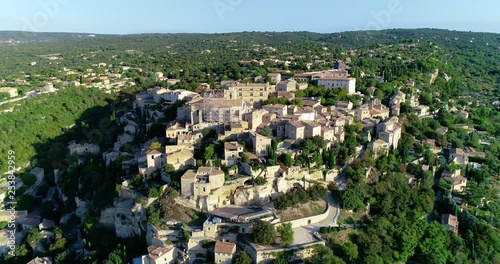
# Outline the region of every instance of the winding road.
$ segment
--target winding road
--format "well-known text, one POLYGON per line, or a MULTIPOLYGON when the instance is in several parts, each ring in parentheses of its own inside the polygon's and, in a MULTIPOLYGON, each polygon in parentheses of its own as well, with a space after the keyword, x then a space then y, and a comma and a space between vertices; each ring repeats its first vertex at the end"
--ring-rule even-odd
MULTIPOLYGON (((337 222, 340 215, 340 206, 338 201, 329 193, 325 199, 327 202, 329 209, 328 215, 323 221, 313 224, 305 226, 294 228, 294 245, 300 244, 304 244, 312 242, 318 240, 312 235, 316 232, 320 232, 319 231, 321 227, 334 227, 339 226, 337 222)), ((339 175, 335 180, 335 182, 339 187, 340 190, 344 190, 346 187, 347 179, 345 169, 354 159, 354 158, 348 162, 340 169, 341 173, 339 175)), ((366 150, 367 149, 363 147, 356 155, 356 159, 362 157, 366 150)), ((352 225, 341 225, 347 227, 352 227, 352 225)))

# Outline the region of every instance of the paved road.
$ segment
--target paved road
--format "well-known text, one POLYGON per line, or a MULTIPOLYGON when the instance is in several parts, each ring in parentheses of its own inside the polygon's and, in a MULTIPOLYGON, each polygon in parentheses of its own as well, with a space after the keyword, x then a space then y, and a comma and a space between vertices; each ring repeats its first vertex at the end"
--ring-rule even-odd
POLYGON ((315 241, 317 240, 313 235, 314 232, 318 232, 321 227, 337 226, 337 220, 339 216, 340 210, 338 202, 333 197, 331 194, 328 194, 326 198, 327 203, 329 208, 328 216, 323 221, 313 224, 306 226, 294 228, 294 245, 299 244, 303 244, 315 241))
POLYGON ((27 95, 19 98, 10 99, 5 101, 0 102, 0 106, 1 105, 14 102, 22 100, 27 98, 28 97, 27 95))
MULTIPOLYGON (((329 193, 326 198, 326 199, 331 210, 325 220, 321 221, 321 222, 302 227, 298 227, 294 229, 294 240, 293 244, 302 244, 312 242, 317 240, 313 236, 313 232, 319 232, 320 227, 333 227, 338 226, 337 221, 340 215, 340 206, 338 201, 329 193)), ((346 163, 340 170, 341 172, 339 176, 335 179, 335 183, 338 185, 340 190, 344 190, 346 188, 347 176, 346 178, 345 168, 355 159, 351 159, 351 161, 346 163)), ((362 157, 366 151, 366 148, 362 148, 356 155, 356 159, 362 157)), ((352 228, 352 225, 341 225, 348 228, 352 228)))
POLYGON ((25 96, 17 98, 11 99, 4 101, 0 102, 0 106, 1 105, 18 101, 23 100, 28 98, 32 98, 37 96, 41 94, 46 94, 51 92, 48 91, 44 91, 46 92, 28 92, 25 96))

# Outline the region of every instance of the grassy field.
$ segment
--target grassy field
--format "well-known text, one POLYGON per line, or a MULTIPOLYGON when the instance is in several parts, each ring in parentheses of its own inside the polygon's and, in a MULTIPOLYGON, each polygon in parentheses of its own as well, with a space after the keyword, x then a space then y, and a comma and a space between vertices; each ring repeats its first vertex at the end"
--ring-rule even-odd
POLYGON ((346 229, 344 230, 336 231, 325 234, 322 234, 322 238, 330 244, 333 245, 339 246, 351 241, 352 235, 355 235, 358 230, 352 229, 346 229))
POLYGON ((350 224, 359 223, 361 219, 366 213, 364 212, 351 212, 344 210, 340 210, 340 215, 337 222, 340 224, 350 224))
POLYGON ((327 206, 326 202, 323 200, 318 200, 320 201, 310 202, 305 204, 297 205, 299 206, 289 208, 283 211, 279 214, 281 221, 285 222, 298 219, 316 215, 323 213, 326 210, 327 206))

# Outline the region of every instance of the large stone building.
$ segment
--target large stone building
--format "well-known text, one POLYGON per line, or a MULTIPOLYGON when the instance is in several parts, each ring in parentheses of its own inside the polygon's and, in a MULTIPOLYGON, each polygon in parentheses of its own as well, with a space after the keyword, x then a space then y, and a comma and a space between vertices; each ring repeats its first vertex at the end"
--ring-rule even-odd
POLYGON ((314 72, 299 73, 295 73, 292 78, 297 81, 306 83, 323 78, 347 78, 348 76, 348 72, 344 70, 330 70, 326 71, 314 72))
POLYGON ((322 126, 318 123, 314 121, 305 121, 301 122, 303 123, 305 127, 304 134, 304 138, 312 138, 316 136, 321 136, 321 128, 322 126))
POLYGON ((401 137, 401 124, 399 124, 399 119, 396 117, 391 117, 391 118, 377 125, 377 136, 378 138, 383 140, 389 144, 394 149, 398 148, 398 143, 401 137))
POLYGON ((220 188, 224 185, 225 177, 224 172, 219 169, 212 167, 199 167, 198 170, 187 170, 181 178, 181 195, 185 197, 189 197, 195 199, 199 197, 206 197, 210 195, 220 188))
POLYGON ((262 106, 262 109, 270 113, 271 113, 275 114, 277 118, 282 118, 286 115, 287 115, 288 106, 287 105, 277 104, 273 104, 269 105, 266 105, 262 106))
POLYGON ((369 106, 367 105, 362 105, 354 110, 354 114, 355 118, 357 121, 361 121, 364 119, 369 118, 371 117, 370 112, 369 106))
POLYGON ((268 154, 268 149, 271 145, 272 139, 262 135, 258 133, 250 133, 254 151, 255 154, 260 157, 266 157, 268 154))
POLYGON ((443 214, 441 217, 441 223, 446 229, 455 233, 458 234, 458 226, 459 224, 458 219, 456 216, 449 214, 443 214))
POLYGON ((215 263, 219 264, 230 264, 232 263, 232 259, 236 251, 236 244, 228 242, 218 241, 215 244, 214 251, 215 259, 215 263))
POLYGON ((368 145, 368 149, 371 151, 372 155, 376 158, 380 156, 388 154, 389 150, 389 143, 386 142, 386 141, 379 139, 369 143, 368 145))
POLYGON ((206 122, 209 123, 241 123, 243 115, 249 112, 250 108, 243 99, 222 99, 208 98, 184 105, 178 109, 177 116, 177 121, 184 122, 189 122, 192 124, 197 124, 206 122))
POLYGON ((276 83, 280 82, 282 77, 283 76, 279 73, 268 73, 268 75, 267 75, 269 78, 271 82, 276 83))
POLYGON ((302 122, 298 121, 294 121, 296 122, 287 122, 285 125, 285 134, 286 138, 294 140, 300 140, 304 139, 305 135, 305 126, 302 122))
POLYGON ((177 145, 180 147, 177 149, 173 149, 166 153, 166 164, 171 165, 176 170, 183 169, 189 166, 194 166, 196 165, 196 161, 194 158, 194 152, 193 150, 189 148, 183 147, 183 145, 177 145))
POLYGON ((317 80, 317 85, 320 86, 324 86, 328 89, 332 89, 339 88, 346 90, 348 94, 352 94, 356 93, 356 79, 354 78, 338 77, 324 77, 326 78, 321 78, 317 80))
POLYGON ((144 161, 144 157, 140 158, 140 161, 138 165, 139 169, 139 173, 142 177, 147 178, 155 171, 160 169, 164 167, 166 163, 166 162, 164 153, 161 152, 155 149, 151 150, 148 150, 145 154, 145 159, 144 161))
POLYGON ((284 80, 286 81, 281 81, 276 84, 276 91, 286 91, 290 92, 294 91, 298 89, 298 83, 294 80, 284 80))
POLYGON ((153 245, 148 247, 148 255, 147 259, 145 259, 144 263, 153 264, 169 264, 178 263, 177 261, 181 259, 182 259, 182 252, 178 249, 177 248, 172 246, 166 247, 162 247, 155 245, 153 245))
POLYGON ((171 102, 176 102, 182 100, 184 100, 189 101, 194 99, 195 98, 200 98, 200 95, 194 92, 189 91, 181 89, 179 90, 168 90, 164 88, 160 88, 162 89, 157 89, 153 90, 152 94, 153 100, 157 103, 163 100, 171 102))
POLYGON ((249 102, 254 103, 252 102, 267 100, 269 96, 269 93, 274 91, 268 83, 263 84, 261 83, 233 83, 229 85, 224 89, 224 98, 229 99, 242 99, 249 102))
POLYGON ((269 112, 263 109, 259 109, 261 110, 256 110, 249 113, 247 115, 248 126, 250 130, 255 131, 256 131, 259 126, 263 123, 264 117, 269 112))
POLYGON ((242 145, 237 142, 225 142, 224 145, 224 163, 230 166, 234 165, 239 158, 241 152, 242 154, 244 150, 244 149, 243 145, 242 145))

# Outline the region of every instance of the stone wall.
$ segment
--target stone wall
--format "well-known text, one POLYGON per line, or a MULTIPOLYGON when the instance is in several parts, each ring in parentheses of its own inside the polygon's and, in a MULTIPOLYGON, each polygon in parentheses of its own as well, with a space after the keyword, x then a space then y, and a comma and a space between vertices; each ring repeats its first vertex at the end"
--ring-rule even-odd
MULTIPOLYGON (((276 177, 276 175, 281 174, 279 166, 271 166, 265 170, 252 174, 255 175, 263 175, 267 180, 267 184, 260 186, 245 185, 246 181, 252 180, 252 176, 243 177, 230 181, 225 182, 221 188, 212 191, 206 196, 200 196, 200 199, 186 201, 193 206, 211 211, 215 208, 230 205, 236 205, 240 206, 247 205, 262 205, 270 199, 280 194, 286 193, 292 189, 297 185, 299 185, 307 189, 314 184, 305 184, 304 179, 307 181, 324 181, 323 170, 313 170, 303 169, 299 167, 292 167, 287 169, 288 173, 283 177, 276 177)), ((334 170, 329 172, 328 177, 333 179, 339 172, 334 170)), ((242 164, 242 167, 248 167, 247 169, 252 170, 247 164, 242 164)))
POLYGON ((339 170, 338 169, 334 169, 332 170, 328 170, 326 174, 325 181, 327 182, 331 182, 335 181, 339 174, 339 170))
POLYGON ((140 204, 136 204, 134 200, 126 200, 124 201, 117 201, 114 203, 114 207, 108 208, 101 211, 101 216, 98 222, 110 230, 114 230, 117 237, 123 238, 127 238, 135 236, 140 234, 145 227, 147 220, 145 207, 140 204))
MULTIPOLYGON (((315 224, 322 221, 326 220, 331 211, 331 210, 335 210, 335 208, 328 206, 326 210, 321 214, 304 218, 294 220, 281 223, 282 224, 288 223, 292 224, 292 228, 294 228, 311 225, 311 224, 315 224)), ((333 218, 332 220, 332 225, 333 223, 333 218)))
MULTIPOLYGON (((282 252, 293 251, 294 253, 293 259, 304 259, 310 257, 312 254, 315 246, 321 245, 325 245, 325 241, 322 240, 318 235, 314 234, 314 236, 317 240, 312 242, 299 245, 294 245, 287 247, 257 247, 251 243, 238 243, 244 250, 252 259, 254 263, 259 263, 270 264, 274 262, 275 255, 282 252)), ((290 261, 294 261, 291 258, 290 261)))
POLYGON ((147 224, 146 239, 147 245, 157 245, 162 247, 166 247, 169 243, 167 241, 173 242, 177 241, 179 237, 180 237, 182 232, 181 229, 168 229, 164 230, 158 229, 152 225, 151 224, 147 224))
POLYGON ((21 211, 20 210, 16 211, 10 211, 4 210, 5 211, 0 211, 0 221, 6 221, 8 222, 11 218, 11 214, 12 216, 13 214, 14 219, 18 220, 26 218, 28 214, 28 211, 25 210, 21 211), (12 212, 12 214, 10 213, 12 212))

